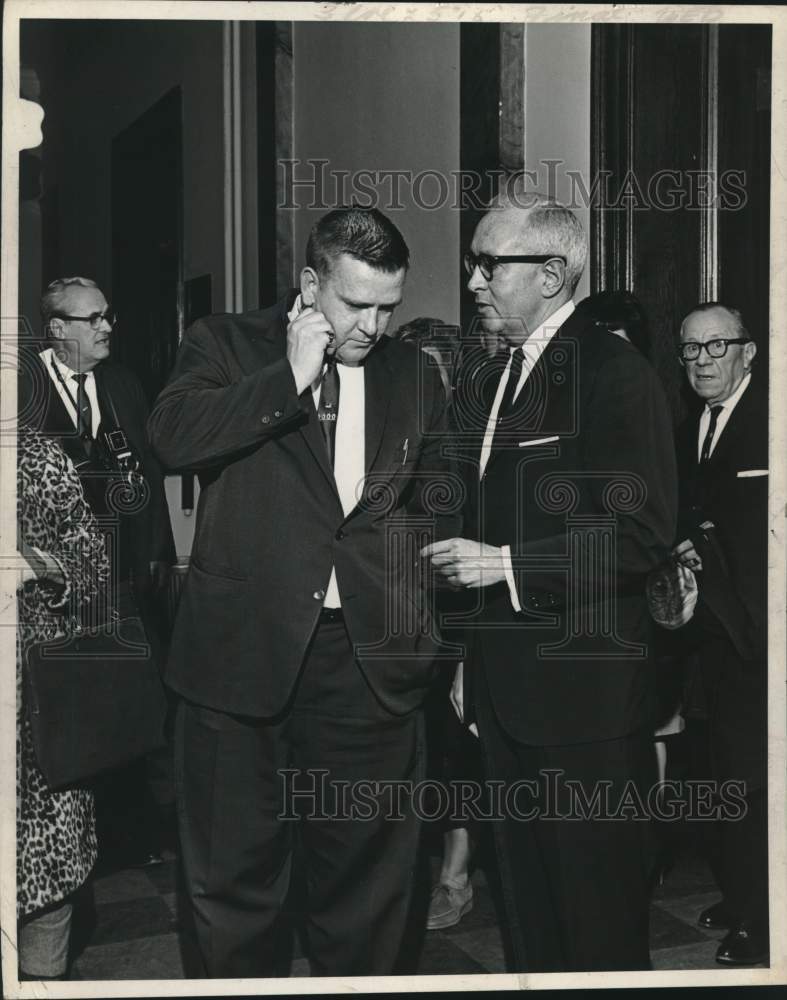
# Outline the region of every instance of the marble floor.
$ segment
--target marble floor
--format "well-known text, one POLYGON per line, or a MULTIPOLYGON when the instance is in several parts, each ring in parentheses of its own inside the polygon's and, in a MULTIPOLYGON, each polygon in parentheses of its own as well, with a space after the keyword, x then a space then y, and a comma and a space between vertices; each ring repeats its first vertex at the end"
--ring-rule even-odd
MULTIPOLYGON (((73 980, 179 979, 185 976, 179 931, 176 852, 171 850, 164 854, 164 863, 153 867, 109 871, 98 875, 84 893, 74 941, 76 953, 72 969, 73 980)), ((651 908, 651 948, 653 969, 719 969, 713 958, 722 932, 703 931, 695 924, 700 911, 718 898, 709 869, 690 847, 684 847, 661 885, 655 888, 651 908)), ((418 936, 414 945, 418 972, 424 975, 506 972, 493 876, 489 877, 490 865, 482 858, 473 875, 474 907, 455 927, 418 936)), ((439 867, 438 843, 425 850, 424 898, 439 867)), ((308 976, 308 963, 295 941, 290 973, 299 976, 308 976)))

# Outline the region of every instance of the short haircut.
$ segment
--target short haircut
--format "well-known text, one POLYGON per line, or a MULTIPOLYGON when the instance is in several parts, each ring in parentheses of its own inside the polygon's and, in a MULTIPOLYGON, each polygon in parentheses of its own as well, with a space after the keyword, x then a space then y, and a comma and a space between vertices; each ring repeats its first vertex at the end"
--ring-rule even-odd
POLYGON ((744 338, 755 341, 745 326, 741 311, 736 308, 726 305, 718 301, 708 301, 700 303, 694 307, 684 316, 680 327, 679 336, 682 336, 683 328, 686 321, 692 314, 706 312, 715 309, 721 309, 728 313, 734 322, 737 337, 744 338))
POLYGON ((321 275, 327 274, 332 264, 340 255, 345 254, 365 263, 374 269, 389 273, 395 273, 409 266, 409 249, 398 228, 380 210, 353 207, 337 209, 323 216, 312 228, 306 247, 306 264, 321 275))
POLYGON ((489 205, 489 210, 517 208, 523 212, 523 233, 525 228, 527 233, 527 251, 534 254, 555 253, 566 258, 565 277, 567 289, 572 296, 584 269, 587 257, 587 238, 584 228, 573 212, 551 197, 539 192, 525 191, 522 174, 514 174, 501 184, 500 192, 489 205))
POLYGON ((45 332, 49 330, 49 324, 55 313, 60 311, 68 286, 78 286, 92 288, 99 288, 93 280, 77 276, 75 277, 59 278, 50 283, 41 297, 40 308, 42 320, 45 332))

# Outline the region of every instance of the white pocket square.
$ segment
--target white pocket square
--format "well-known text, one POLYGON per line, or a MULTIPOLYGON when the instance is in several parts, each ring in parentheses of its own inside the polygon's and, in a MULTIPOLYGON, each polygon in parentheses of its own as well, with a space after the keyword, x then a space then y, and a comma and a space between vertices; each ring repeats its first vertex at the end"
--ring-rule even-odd
POLYGON ((558 435, 536 439, 532 439, 519 442, 518 447, 522 448, 532 446, 540 445, 548 443, 559 441, 559 436, 558 435))
POLYGON ((742 470, 737 472, 737 478, 750 478, 768 476, 768 469, 753 469, 751 470, 742 470))

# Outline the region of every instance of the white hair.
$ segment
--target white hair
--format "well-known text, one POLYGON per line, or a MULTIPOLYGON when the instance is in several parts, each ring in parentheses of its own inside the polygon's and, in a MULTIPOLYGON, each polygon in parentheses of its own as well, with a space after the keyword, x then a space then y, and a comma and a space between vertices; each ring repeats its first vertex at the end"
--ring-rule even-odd
POLYGON ((60 312, 67 289, 71 286, 78 286, 92 288, 99 287, 95 281, 83 277, 75 276, 76 277, 58 278, 51 282, 41 297, 40 308, 44 329, 48 329, 50 321, 55 313, 60 312))
POLYGON ((567 291, 572 295, 584 270, 588 250, 585 230, 573 212, 551 197, 539 192, 524 191, 521 174, 512 176, 501 188, 500 192, 489 205, 489 211, 515 209, 522 211, 523 237, 526 230, 527 250, 535 254, 552 253, 562 255, 566 259, 565 278, 567 291))

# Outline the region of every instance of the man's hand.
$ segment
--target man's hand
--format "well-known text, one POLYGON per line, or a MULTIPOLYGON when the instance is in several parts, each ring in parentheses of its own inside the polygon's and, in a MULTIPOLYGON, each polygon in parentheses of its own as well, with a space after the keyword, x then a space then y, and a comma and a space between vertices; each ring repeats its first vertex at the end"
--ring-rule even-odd
POLYGON ((698 598, 698 588, 693 571, 679 561, 674 563, 670 562, 651 572, 647 580, 646 591, 650 615, 661 627, 671 630, 682 628, 693 616, 698 598))
MULTIPOLYGON (((463 689, 463 661, 460 661, 457 665, 454 679, 449 696, 452 705, 460 721, 464 724, 463 689)), ((472 723, 468 728, 473 735, 478 737, 478 731, 476 723, 472 723)))
POLYGON ((695 548, 693 542, 689 539, 686 540, 675 546, 672 553, 681 565, 695 572, 702 570, 702 561, 695 548))
POLYGON ((321 373, 326 349, 333 342, 334 336, 333 328, 322 312, 315 311, 312 307, 306 307, 287 327, 287 347, 286 354, 294 375, 297 393, 300 395, 306 388, 312 385, 321 373))
POLYGON ((505 570, 501 548, 463 538, 454 538, 434 543, 423 548, 420 553, 422 558, 427 557, 431 558, 431 563, 440 577, 452 587, 458 589, 469 589, 489 586, 505 580, 505 570))

